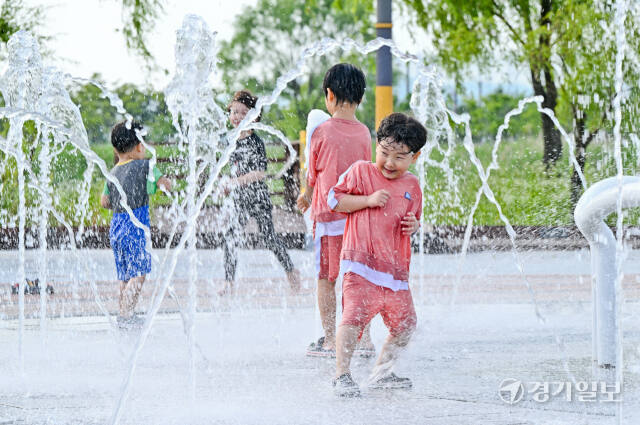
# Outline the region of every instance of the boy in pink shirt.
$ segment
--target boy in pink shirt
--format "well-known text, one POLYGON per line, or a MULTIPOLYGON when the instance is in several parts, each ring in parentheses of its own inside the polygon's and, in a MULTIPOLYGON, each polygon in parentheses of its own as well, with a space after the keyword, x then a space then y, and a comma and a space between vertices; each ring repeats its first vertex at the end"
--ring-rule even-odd
POLYGON ((411 252, 410 235, 418 229, 422 206, 422 193, 417 177, 406 170, 415 162, 426 142, 427 130, 416 120, 403 114, 395 113, 385 117, 377 131, 376 162, 357 161, 340 177, 336 186, 330 190, 327 201, 332 210, 348 214, 341 253, 341 268, 344 273, 343 286, 343 315, 337 334, 337 359, 336 376, 333 382, 335 394, 342 396, 359 396, 359 388, 350 375, 350 362, 358 337, 372 318, 379 312, 390 332, 381 351, 374 370, 375 374, 371 388, 408 388, 412 386, 410 379, 397 377, 391 370, 400 349, 406 346, 416 326, 416 315, 408 283, 411 252))
MULTIPOLYGON (((335 283, 340 269, 340 254, 346 215, 332 210, 326 203, 328 192, 336 183, 340 175, 352 164, 359 160, 371 161, 371 136, 368 128, 357 120, 355 112, 362 99, 366 86, 365 76, 361 70, 351 64, 341 63, 330 68, 325 75, 323 85, 326 107, 331 117, 316 127, 312 132, 309 144, 307 188, 304 194, 299 196, 297 203, 303 213, 311 206, 311 218, 314 223, 314 236, 318 277, 318 302, 324 334, 317 342, 311 344, 306 353, 311 356, 335 356, 335 337, 336 303, 335 283)), ((362 339, 361 347, 371 354, 375 354, 367 329, 362 339)))

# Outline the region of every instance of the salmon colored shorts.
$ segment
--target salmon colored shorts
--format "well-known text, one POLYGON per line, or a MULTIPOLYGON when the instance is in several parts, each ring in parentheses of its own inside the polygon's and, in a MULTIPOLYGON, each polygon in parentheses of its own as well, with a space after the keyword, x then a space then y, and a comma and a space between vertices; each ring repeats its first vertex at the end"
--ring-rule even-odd
POLYGON ((341 254, 343 235, 339 235, 337 236, 322 236, 320 242, 320 246, 315 249, 320 249, 316 254, 319 258, 319 268, 318 279, 326 279, 332 282, 336 281, 338 277, 340 268, 340 254, 341 254))
POLYGON ((374 284, 357 274, 349 272, 344 275, 343 282, 343 294, 342 298, 343 310, 341 325, 349 325, 356 326, 362 329, 369 323, 376 314, 380 313, 391 335, 396 336, 413 332, 416 326, 417 319, 410 289, 395 291, 385 287, 374 284))

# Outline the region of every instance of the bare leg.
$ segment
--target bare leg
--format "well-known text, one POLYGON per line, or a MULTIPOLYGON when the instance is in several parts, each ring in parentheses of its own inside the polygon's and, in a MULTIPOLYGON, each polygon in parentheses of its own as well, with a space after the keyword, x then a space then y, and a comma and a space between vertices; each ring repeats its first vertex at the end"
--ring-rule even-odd
POLYGON ((375 348, 371 339, 370 330, 370 321, 366 326, 363 331, 363 333, 359 341, 358 340, 357 348, 364 349, 373 349, 375 348))
POLYGON ((223 288, 217 292, 219 296, 229 295, 232 293, 238 259, 237 258, 237 246, 239 242, 238 238, 241 233, 242 229, 240 221, 245 216, 241 216, 232 222, 229 228, 226 230, 223 242, 223 254, 224 262, 225 282, 223 288))
POLYGON ((119 316, 124 317, 128 317, 127 314, 127 308, 126 293, 128 281, 120 281, 119 304, 119 316))
POLYGON ((332 282, 327 279, 318 279, 318 302, 321 320, 325 335, 324 345, 323 348, 328 349, 334 349, 336 342, 336 304, 335 281, 332 282))
POLYGON ((357 343, 357 340, 362 328, 354 325, 342 325, 338 327, 336 343, 336 373, 335 377, 337 378, 346 373, 350 373, 350 362, 357 343))
POLYGON ((132 317, 141 292, 142 286, 145 280, 145 276, 140 276, 131 279, 127 282, 121 281, 120 284, 119 313, 121 317, 132 317))
POLYGON ((290 285, 291 291, 295 294, 299 293, 301 289, 301 283, 300 274, 298 270, 297 269, 293 269, 292 271, 287 273, 287 278, 290 285))
POLYGON ((385 341, 373 370, 371 380, 374 381, 388 375, 391 371, 400 352, 408 343, 413 332, 413 328, 397 336, 389 335, 385 341))
POLYGON ((234 287, 233 285, 233 281, 226 280, 222 289, 218 291, 218 295, 221 296, 230 295, 233 291, 234 287))
POLYGON ((132 291, 133 291, 132 303, 131 308, 131 313, 133 314, 141 293, 142 288, 143 284, 145 281, 146 276, 141 276, 135 278, 130 281, 130 284, 133 285, 132 291))

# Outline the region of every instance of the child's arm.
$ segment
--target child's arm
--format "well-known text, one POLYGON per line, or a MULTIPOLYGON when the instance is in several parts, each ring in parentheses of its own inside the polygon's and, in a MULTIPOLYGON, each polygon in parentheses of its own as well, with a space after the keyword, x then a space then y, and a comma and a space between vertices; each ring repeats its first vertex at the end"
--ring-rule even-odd
MULTIPOLYGON (((102 193, 100 199, 100 204, 103 208, 107 209, 111 209, 111 207, 109 197, 109 191, 107 183, 105 182, 102 193)), ((115 148, 114 151, 115 153, 115 148)))
POLYGON ((172 191, 172 183, 167 177, 163 176, 159 178, 157 182, 157 186, 162 190, 168 192, 172 191))
POLYGON ((333 212, 352 213, 367 208, 384 207, 389 199, 390 195, 389 192, 383 189, 367 194, 362 182, 366 179, 366 167, 370 166, 364 161, 357 161, 348 168, 339 178, 337 183, 329 192, 327 199, 327 203, 333 212))
POLYGON ((355 195, 345 194, 341 197, 333 210, 339 212, 348 213, 352 213, 362 209, 369 208, 384 207, 389 199, 390 195, 388 191, 381 189, 369 195, 355 195))
POLYGON ((102 194, 100 200, 100 204, 103 208, 107 209, 111 209, 111 207, 108 195, 102 194))
POLYGON ((261 181, 266 177, 266 173, 263 171, 253 171, 236 178, 234 183, 238 186, 244 186, 254 182, 261 181))
POLYGON ((304 193, 299 195, 297 199, 297 206, 300 211, 304 213, 308 210, 312 202, 312 195, 314 190, 314 186, 307 186, 304 193))
POLYGON ((263 171, 253 171, 239 177, 230 179, 220 183, 222 192, 226 195, 230 193, 233 188, 237 187, 241 187, 249 184, 255 182, 264 180, 267 174, 263 171))
POLYGON ((152 171, 154 180, 147 180, 147 194, 151 195, 156 193, 158 188, 162 191, 166 192, 170 192, 172 188, 172 184, 170 180, 165 176, 162 173, 155 165, 152 171))
POLYGON ((299 210, 304 213, 311 207, 313 194, 317 176, 316 168, 317 154, 318 146, 322 144, 321 130, 316 129, 318 125, 330 118, 327 114, 317 110, 310 111, 308 119, 307 130, 309 135, 307 140, 308 145, 305 151, 306 166, 307 170, 306 177, 306 187, 305 192, 299 195, 296 203, 299 210))

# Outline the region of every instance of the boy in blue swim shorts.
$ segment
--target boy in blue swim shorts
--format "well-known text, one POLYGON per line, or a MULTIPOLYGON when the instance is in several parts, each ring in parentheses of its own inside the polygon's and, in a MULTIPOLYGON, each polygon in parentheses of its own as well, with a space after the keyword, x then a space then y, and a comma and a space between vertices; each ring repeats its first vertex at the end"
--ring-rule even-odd
MULTIPOLYGON (((134 315, 134 311, 146 276, 151 270, 151 257, 146 248, 146 238, 143 230, 135 225, 121 203, 121 195, 114 183, 106 181, 100 202, 102 207, 110 209, 114 212, 110 228, 110 242, 114 255, 118 278, 120 282, 118 326, 124 329, 142 326, 143 320, 134 315)), ((119 160, 111 171, 121 185, 126 197, 126 201, 136 218, 145 226, 149 226, 149 195, 155 193, 158 187, 166 191, 171 191, 171 182, 154 166, 150 179, 149 160, 145 159, 145 148, 140 139, 143 128, 139 123, 133 121, 129 123, 123 121, 114 126, 111 133, 111 141, 119 160)))

